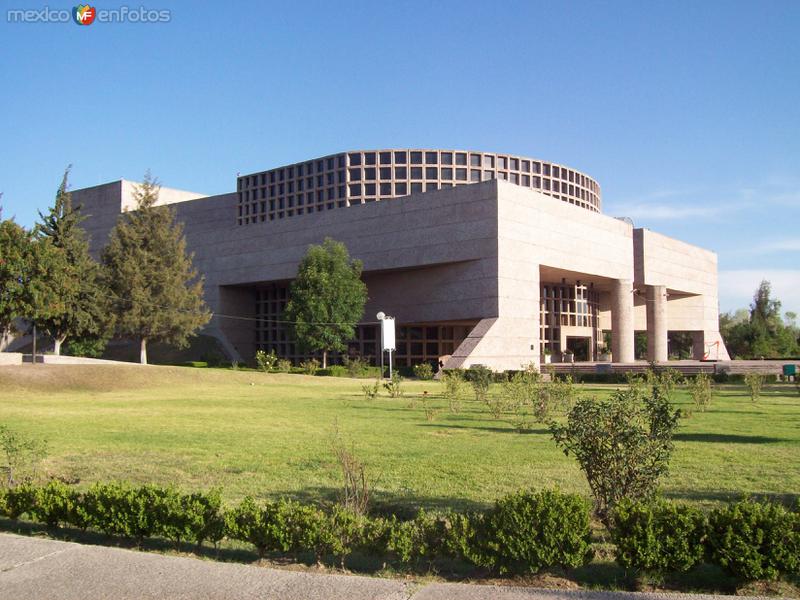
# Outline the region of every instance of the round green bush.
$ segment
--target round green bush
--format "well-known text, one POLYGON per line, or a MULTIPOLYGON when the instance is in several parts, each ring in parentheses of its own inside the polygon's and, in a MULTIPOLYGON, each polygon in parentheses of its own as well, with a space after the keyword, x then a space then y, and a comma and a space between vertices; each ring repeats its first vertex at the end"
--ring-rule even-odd
POLYGON ((7 504, 7 490, 4 488, 0 488, 0 517, 10 517, 7 504))
POLYGON ((534 493, 523 492, 509 495, 498 501, 483 519, 480 554, 485 557, 488 566, 502 573, 535 573, 545 568, 556 566, 577 567, 588 563, 592 557, 589 503, 583 498, 575 494, 564 494, 557 491, 543 491, 534 493))
POLYGON ((708 522, 700 510, 686 505, 662 500, 650 502, 639 502, 624 500, 617 504, 611 516, 611 537, 616 546, 616 561, 623 567, 646 571, 667 572, 672 571, 681 572, 689 570, 703 560, 705 552, 704 545, 708 522))
POLYGON ((416 564, 424 561, 431 562, 442 555, 447 526, 446 520, 440 515, 422 510, 421 509, 414 519, 395 522, 389 535, 388 549, 396 554, 400 561, 405 564, 416 564))
POLYGON ((421 380, 429 380, 433 379, 434 373, 433 368, 430 363, 424 362, 413 366, 413 370, 414 376, 421 380))
POLYGON ((33 520, 45 524, 50 527, 57 527, 61 524, 69 523, 75 509, 76 495, 70 487, 59 481, 50 481, 44 486, 35 489, 30 515, 33 520))
POLYGON ((5 503, 5 512, 10 518, 15 520, 20 518, 24 514, 32 515, 35 505, 37 489, 35 486, 28 484, 22 484, 6 490, 5 503))
POLYGON ((800 572, 800 515, 774 503, 764 502, 743 501, 712 511, 709 517, 708 543, 711 560, 733 575, 744 580, 775 579, 781 574, 791 574, 800 572))

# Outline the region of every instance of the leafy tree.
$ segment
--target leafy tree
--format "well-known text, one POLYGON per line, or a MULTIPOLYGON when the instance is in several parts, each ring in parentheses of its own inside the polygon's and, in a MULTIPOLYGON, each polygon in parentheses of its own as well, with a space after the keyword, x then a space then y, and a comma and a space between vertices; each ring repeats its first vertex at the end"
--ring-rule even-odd
POLYGON ((731 354, 736 357, 743 358, 776 357, 796 356, 800 351, 800 331, 794 326, 792 318, 787 314, 787 323, 782 319, 780 311, 781 305, 780 301, 772 297, 771 284, 766 280, 761 282, 755 293, 750 308, 749 316, 743 318, 742 311, 737 311, 736 315, 724 314, 720 316, 720 331, 731 354))
POLYGON ((175 213, 169 206, 156 206, 160 185, 147 172, 143 182, 134 192, 137 209, 121 216, 111 233, 109 243, 103 253, 104 276, 109 293, 112 310, 116 320, 115 329, 118 335, 140 340, 140 360, 145 365, 147 361, 147 342, 152 341, 167 342, 184 348, 188 343, 188 338, 209 321, 210 316, 203 299, 203 281, 192 266, 192 255, 187 253, 182 224, 175 222, 175 213))
POLYGON ((669 401, 656 386, 649 393, 644 386, 638 385, 622 390, 618 390, 605 400, 589 398, 579 400, 569 413, 566 424, 550 422, 550 430, 554 439, 567 455, 574 455, 585 475, 595 500, 595 508, 601 519, 607 520, 610 510, 623 498, 634 500, 649 498, 655 492, 658 481, 667 473, 670 458, 674 447, 672 436, 678 425, 680 411, 672 408, 669 401))
POLYGON ((764 280, 756 291, 750 307, 751 351, 755 356, 773 356, 783 325, 780 315, 781 302, 771 297, 771 286, 769 282, 764 280))
POLYGON ((72 337, 66 342, 62 348, 62 352, 69 356, 76 356, 94 358, 100 358, 103 354, 106 348, 109 339, 104 335, 99 337, 91 336, 82 337, 84 336, 72 337))
POLYGON ((327 368, 327 352, 332 351, 344 352, 348 340, 354 338, 356 325, 363 315, 367 294, 366 285, 361 281, 362 263, 357 260, 351 260, 345 245, 327 237, 321 245, 312 245, 299 265, 297 276, 290 287, 290 299, 284 312, 286 320, 290 322, 295 337, 300 347, 307 351, 321 351, 323 368, 327 368))
POLYGON ((51 270, 48 279, 42 283, 47 286, 55 299, 46 314, 36 322, 54 339, 54 354, 60 355, 62 343, 69 337, 86 337, 103 338, 107 328, 107 306, 106 295, 100 281, 100 266, 90 257, 88 240, 80 224, 83 219, 79 212, 79 207, 73 207, 68 185, 69 168, 67 168, 57 192, 54 206, 45 214, 39 213, 41 221, 34 231, 39 240, 48 242, 52 245, 54 259, 58 264, 58 268, 51 270))
POLYGON ((13 333, 13 321, 19 316, 28 314, 29 304, 23 284, 23 278, 30 260, 30 251, 31 239, 29 234, 12 220, 1 220, 0 226, 0 350, 8 344, 10 334, 13 333))
POLYGON ((30 319, 48 315, 53 306, 53 293, 45 283, 54 271, 59 268, 57 256, 48 242, 35 240, 31 232, 20 226, 11 219, 3 220, 0 212, 0 349, 7 345, 16 319, 30 319))
POLYGON ((749 311, 746 309, 739 309, 733 313, 721 313, 719 319, 719 326, 721 335, 732 358, 742 358, 750 356, 749 343, 750 326, 749 321, 749 311))

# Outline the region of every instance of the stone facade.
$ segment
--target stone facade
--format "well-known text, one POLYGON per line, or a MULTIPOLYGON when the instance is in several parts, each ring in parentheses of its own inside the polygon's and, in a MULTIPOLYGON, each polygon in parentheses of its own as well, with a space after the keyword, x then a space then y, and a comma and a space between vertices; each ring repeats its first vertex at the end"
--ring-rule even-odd
MULTIPOLYGON (((316 210, 299 218, 257 219, 242 227, 242 183, 236 192, 210 197, 162 188, 160 202, 171 204, 185 227, 187 245, 205 282, 205 298, 215 315, 205 332, 218 338, 233 358, 250 359, 257 348, 275 348, 295 360, 302 358, 283 328, 275 323, 286 297, 286 289, 309 245, 330 237, 345 243, 353 257, 362 260, 369 298, 353 350, 375 357, 377 324, 373 316, 380 310, 395 317, 399 327, 397 360, 402 365, 448 356, 445 367, 467 367, 479 363, 500 371, 542 361, 545 350, 554 354, 570 348, 580 360, 596 360, 603 347, 602 331, 612 331, 612 359, 616 362, 634 361, 634 331, 648 331, 649 359, 666 360, 668 331, 692 332, 695 358, 729 359, 718 332, 716 254, 598 213, 599 195, 596 206, 585 206, 501 179, 489 180, 371 202, 347 205, 347 210, 316 210)), ((131 208, 131 182, 121 181, 72 192, 75 203, 82 204, 94 254, 98 255, 121 211, 131 208)))

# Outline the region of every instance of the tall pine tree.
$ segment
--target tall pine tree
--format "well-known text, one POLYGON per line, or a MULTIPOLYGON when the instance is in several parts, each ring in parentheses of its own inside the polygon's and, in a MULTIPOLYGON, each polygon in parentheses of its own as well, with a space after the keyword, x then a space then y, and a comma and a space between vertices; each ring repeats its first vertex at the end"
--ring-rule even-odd
POLYGON ((182 224, 175 222, 176 215, 169 206, 156 206, 160 186, 147 172, 143 182, 134 192, 137 209, 121 216, 110 236, 110 241, 103 253, 104 275, 115 319, 115 329, 118 336, 140 340, 140 361, 147 364, 147 343, 159 341, 185 347, 190 336, 209 321, 210 314, 203 300, 202 278, 198 276, 192 264, 192 255, 187 254, 182 224))
POLYGON ((41 316, 47 316, 57 299, 46 283, 60 266, 57 255, 48 242, 36 240, 31 232, 16 223, 13 219, 3 220, 0 206, 0 351, 7 346, 14 331, 16 321, 23 320, 30 322, 41 316))
POLYGON ((103 337, 108 325, 107 299, 101 284, 99 265, 90 257, 87 237, 80 224, 83 219, 79 212, 80 207, 73 207, 71 195, 68 189, 69 166, 56 193, 55 203, 46 214, 39 213, 41 221, 34 230, 38 239, 51 244, 59 267, 51 272, 51 276, 46 283, 55 298, 47 313, 37 318, 37 324, 54 339, 54 353, 59 356, 64 340, 80 336, 103 337))
POLYGON ((9 344, 11 335, 14 331, 14 320, 29 313, 30 305, 24 285, 24 274, 30 261, 31 245, 32 241, 30 235, 20 226, 12 220, 3 220, 0 214, 0 352, 9 344))

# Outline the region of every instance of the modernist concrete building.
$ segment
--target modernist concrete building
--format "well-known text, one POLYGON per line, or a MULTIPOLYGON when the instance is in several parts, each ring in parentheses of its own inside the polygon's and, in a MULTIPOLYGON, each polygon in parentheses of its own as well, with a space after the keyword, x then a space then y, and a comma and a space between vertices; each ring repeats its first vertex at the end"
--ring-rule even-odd
MULTIPOLYGON (((714 253, 601 214, 601 188, 591 177, 563 165, 513 155, 456 150, 390 149, 346 152, 238 177, 236 192, 211 197, 162 187, 159 203, 172 204, 185 227, 188 246, 195 255, 195 265, 205 277, 206 300, 216 315, 205 332, 218 338, 232 357, 248 359, 261 347, 296 361, 302 357, 279 317, 288 297, 288 285, 309 245, 330 237, 345 243, 352 256, 362 260, 370 299, 349 351, 365 356, 379 357, 379 332, 373 316, 380 310, 395 317, 398 324, 397 362, 406 365, 447 357, 446 368, 483 364, 496 369, 513 369, 571 349, 577 360, 597 360, 603 350, 603 332, 611 332, 611 355, 614 362, 634 362, 634 331, 647 331, 649 360, 667 361, 668 332, 692 332, 695 358, 729 359, 718 330, 717 261, 714 253)), ((94 253, 99 253, 120 213, 133 208, 133 183, 124 180, 72 192, 75 203, 82 204, 94 253)))

